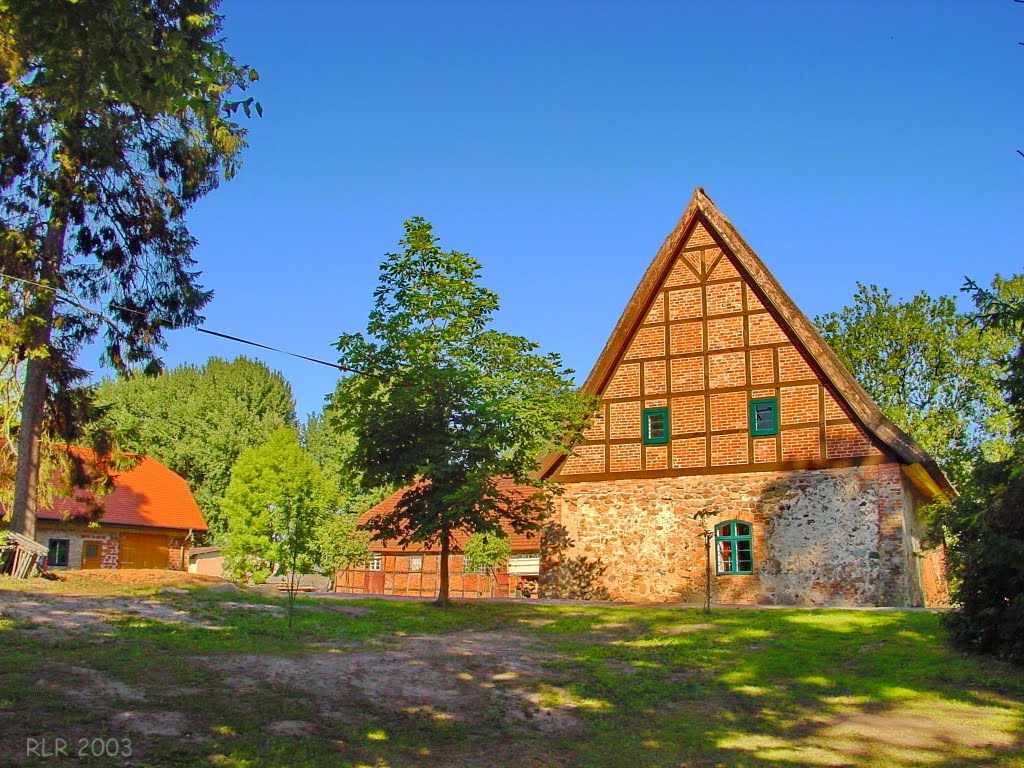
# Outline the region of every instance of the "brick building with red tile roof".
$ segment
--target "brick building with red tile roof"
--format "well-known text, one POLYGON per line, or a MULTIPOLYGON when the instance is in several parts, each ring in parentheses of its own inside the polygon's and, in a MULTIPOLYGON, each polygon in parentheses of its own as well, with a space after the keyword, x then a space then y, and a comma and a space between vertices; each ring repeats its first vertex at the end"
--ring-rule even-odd
MULTIPOLYGON (((130 456, 136 462, 129 468, 107 470, 114 489, 100 500, 103 511, 96 523, 83 522, 82 517, 91 505, 83 500, 57 497, 51 508, 38 510, 35 540, 49 548, 48 567, 60 569, 131 568, 161 568, 182 569, 186 552, 196 536, 207 531, 208 527, 184 479, 153 458, 146 456, 130 456)), ((71 448, 81 458, 88 460, 92 456, 86 448, 71 448)))

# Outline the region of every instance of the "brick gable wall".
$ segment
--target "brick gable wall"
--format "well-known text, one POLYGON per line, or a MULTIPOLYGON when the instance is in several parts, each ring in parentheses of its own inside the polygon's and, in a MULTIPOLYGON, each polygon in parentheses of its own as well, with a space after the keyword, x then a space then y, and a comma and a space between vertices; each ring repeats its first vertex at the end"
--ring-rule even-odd
POLYGON ((648 472, 694 474, 703 471, 732 472, 805 466, 827 467, 883 460, 883 455, 860 425, 854 421, 802 351, 760 300, 757 289, 746 281, 732 256, 722 249, 699 221, 666 273, 603 388, 598 416, 571 456, 558 469, 555 475, 565 481, 648 472), (771 397, 779 399, 780 433, 770 437, 753 437, 748 423, 750 399, 771 397), (671 439, 666 445, 643 445, 641 419, 644 409, 669 407, 671 439))

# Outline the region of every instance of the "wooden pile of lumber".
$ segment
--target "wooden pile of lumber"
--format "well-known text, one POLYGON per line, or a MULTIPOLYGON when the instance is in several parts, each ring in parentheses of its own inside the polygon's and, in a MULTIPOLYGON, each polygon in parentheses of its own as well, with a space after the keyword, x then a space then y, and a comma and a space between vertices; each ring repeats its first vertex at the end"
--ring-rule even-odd
POLYGON ((16 578, 27 578, 33 574, 42 572, 42 562, 48 551, 46 547, 24 536, 11 532, 0 533, 0 573, 10 575, 16 578))

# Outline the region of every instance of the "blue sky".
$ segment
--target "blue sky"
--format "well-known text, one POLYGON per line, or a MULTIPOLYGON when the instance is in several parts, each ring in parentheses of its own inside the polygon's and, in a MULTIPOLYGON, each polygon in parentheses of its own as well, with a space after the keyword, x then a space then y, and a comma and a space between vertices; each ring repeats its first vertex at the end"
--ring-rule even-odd
MULTIPOLYGON (((538 341, 585 377, 640 277, 697 186, 703 186, 809 316, 841 309, 860 282, 887 286, 897 295, 956 293, 967 275, 980 280, 1024 270, 1021 252, 1024 194, 1024 102, 1024 7, 1007 0, 908 2, 362 2, 225 0, 227 50, 262 74, 255 91, 266 116, 248 121, 250 143, 240 175, 203 200, 190 217, 205 283, 216 292, 205 326, 318 358, 337 359, 332 344, 341 332, 364 328, 382 255, 395 249, 405 219, 419 214, 433 223, 444 247, 470 252, 484 264, 484 283, 503 298, 498 327, 538 341)), ((169 365, 248 353, 284 373, 295 389, 300 415, 318 409, 337 379, 332 370, 183 330, 170 335, 169 365)))

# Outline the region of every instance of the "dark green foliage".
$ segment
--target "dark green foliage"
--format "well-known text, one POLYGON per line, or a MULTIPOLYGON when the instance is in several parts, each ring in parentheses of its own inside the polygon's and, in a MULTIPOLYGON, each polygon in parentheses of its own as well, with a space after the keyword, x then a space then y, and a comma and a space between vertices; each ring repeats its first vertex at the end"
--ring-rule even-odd
MULTIPOLYGON (((859 284, 853 305, 839 312, 820 316, 815 321, 824 338, 894 424, 905 430, 938 461, 956 486, 966 481, 975 462, 983 456, 991 458, 1005 456, 1009 423, 1008 414, 998 383, 1009 342, 1003 330, 981 328, 969 314, 959 312, 954 297, 932 297, 922 292, 908 301, 896 300, 888 290, 859 284)), ((1013 280, 999 287, 1003 291, 1013 288, 1013 280)))
POLYGON ((541 491, 526 499, 511 494, 500 478, 509 478, 518 484, 541 485, 534 477, 541 455, 550 450, 566 450, 593 410, 593 404, 574 390, 557 354, 539 355, 537 343, 490 328, 498 303, 497 294, 478 285, 480 264, 466 253, 442 251, 429 223, 418 217, 406 222, 401 252, 386 256, 365 334, 343 334, 338 343, 343 365, 362 372, 342 387, 341 420, 356 438, 353 463, 361 469, 366 487, 412 484, 392 514, 379 516, 371 522, 375 538, 441 546, 440 603, 447 602, 447 559, 454 531, 497 534, 504 519, 517 531, 535 530, 548 502, 541 491))
POLYGON ((334 508, 322 518, 315 534, 315 545, 319 567, 329 574, 341 569, 366 565, 371 558, 369 549, 370 533, 356 529, 359 515, 385 498, 394 490, 391 486, 368 488, 363 486, 361 470, 352 463, 357 441, 340 417, 339 406, 348 382, 343 380, 328 398, 322 413, 309 415, 301 430, 302 445, 317 464, 334 498, 334 508))
POLYGON ((234 464, 243 450, 264 444, 280 427, 295 425, 294 400, 290 386, 281 374, 270 370, 261 362, 239 357, 231 362, 214 357, 201 366, 184 365, 154 377, 135 375, 119 380, 105 380, 97 389, 95 400, 105 411, 100 423, 117 437, 123 450, 150 455, 180 474, 187 480, 213 533, 223 530, 219 501, 228 485, 234 464))
POLYGON ((329 396, 321 413, 309 415, 301 430, 302 444, 319 466, 325 478, 338 493, 337 508, 343 512, 359 515, 394 492, 394 486, 365 487, 361 470, 354 462, 356 439, 354 433, 346 426, 341 408, 344 401, 346 388, 352 386, 352 380, 344 380, 338 384, 334 392, 329 396))
MULTIPOLYGON (((232 88, 245 89, 257 76, 254 70, 237 64, 222 50, 216 0, 53 2, 49 0, 9 0, 0 7, 0 190, 0 256, 6 273, 49 284, 91 302, 103 301, 112 325, 68 303, 59 303, 50 348, 51 370, 68 369, 82 343, 104 330, 108 359, 117 367, 153 364, 166 328, 194 324, 211 294, 200 287, 190 254, 195 243, 183 220, 190 206, 236 170, 245 131, 224 115, 239 103, 227 100, 232 88), (49 274, 44 268, 46 237, 62 241, 49 274)), ((45 323, 38 297, 22 307, 28 325, 45 323)))
POLYGON ((192 205, 236 171, 246 132, 229 117, 241 106, 249 113, 253 100, 231 101, 231 95, 259 78, 253 69, 236 63, 224 49, 216 0, 6 0, 0 4, 0 265, 7 291, 18 281, 19 300, 5 312, 20 332, 19 361, 26 361, 11 529, 32 534, 41 464, 39 447, 48 434, 74 440, 72 425, 83 420, 81 384, 87 373, 74 362, 83 346, 103 333, 105 357, 115 369, 160 370, 157 351, 164 346, 166 329, 198 324, 201 310, 213 295, 200 285, 191 254, 195 242, 184 220, 192 205))
POLYGON ((1002 382, 1013 417, 1012 454, 1005 460, 980 462, 963 494, 940 518, 949 533, 949 566, 954 582, 952 597, 957 609, 945 619, 956 643, 970 650, 997 654, 1024 665, 1024 344, 1024 300, 970 284, 981 318, 986 325, 1000 329, 1014 338, 1016 349, 1008 364, 1008 373, 1002 382))

